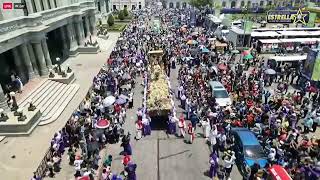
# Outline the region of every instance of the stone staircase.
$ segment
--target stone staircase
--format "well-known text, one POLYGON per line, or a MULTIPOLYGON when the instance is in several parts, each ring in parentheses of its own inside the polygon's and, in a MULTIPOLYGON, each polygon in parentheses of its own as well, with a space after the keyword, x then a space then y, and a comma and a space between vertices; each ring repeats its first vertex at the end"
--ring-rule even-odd
POLYGON ((28 102, 31 100, 36 107, 39 108, 42 114, 40 118, 40 122, 39 125, 45 125, 50 123, 56 120, 60 115, 75 95, 78 90, 81 87, 77 84, 65 84, 58 82, 50 80, 45 80, 32 92, 23 100, 19 103, 19 107, 28 108, 28 102))

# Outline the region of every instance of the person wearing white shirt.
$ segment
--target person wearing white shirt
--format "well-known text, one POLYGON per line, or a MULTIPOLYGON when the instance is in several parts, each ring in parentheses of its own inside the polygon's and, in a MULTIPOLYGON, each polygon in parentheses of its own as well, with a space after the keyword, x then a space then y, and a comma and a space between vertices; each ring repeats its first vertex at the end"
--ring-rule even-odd
POLYGON ((210 144, 212 148, 213 152, 214 152, 218 153, 217 140, 217 138, 216 140, 218 134, 216 125, 213 125, 213 126, 210 133, 209 138, 210 144))
POLYGON ((268 157, 269 161, 274 162, 275 161, 276 151, 274 148, 270 148, 270 153, 269 151, 268 157))
POLYGON ((235 163, 236 158, 235 156, 235 152, 233 151, 232 150, 231 154, 226 155, 224 159, 224 165, 226 174, 226 178, 227 180, 231 180, 230 175, 230 174, 232 170, 232 168, 235 163))
POLYGON ((210 132, 211 128, 210 130, 210 124, 208 119, 205 119, 201 121, 202 128, 203 130, 203 134, 204 138, 208 139, 210 132))

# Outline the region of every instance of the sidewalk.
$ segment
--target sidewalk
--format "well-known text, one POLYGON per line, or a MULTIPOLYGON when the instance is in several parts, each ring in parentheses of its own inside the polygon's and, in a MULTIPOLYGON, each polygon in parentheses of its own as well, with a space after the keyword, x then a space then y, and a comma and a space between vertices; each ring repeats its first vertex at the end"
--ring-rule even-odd
POLYGON ((22 180, 29 179, 37 168, 49 147, 51 138, 53 137, 54 133, 62 128, 72 113, 79 105, 85 96, 89 88, 92 84, 93 77, 97 74, 112 50, 116 42, 119 35, 118 33, 110 33, 110 36, 108 40, 97 40, 101 45, 102 52, 94 55, 88 54, 81 54, 74 58, 69 58, 64 64, 69 64, 75 73, 76 81, 73 83, 79 84, 81 88, 79 90, 68 106, 56 121, 45 126, 40 126, 36 127, 32 134, 26 137, 8 137, 0 143, 0 158, 1 160, 0 165, 1 179, 12 180, 22 180), (12 156, 16 156, 13 159, 12 156))

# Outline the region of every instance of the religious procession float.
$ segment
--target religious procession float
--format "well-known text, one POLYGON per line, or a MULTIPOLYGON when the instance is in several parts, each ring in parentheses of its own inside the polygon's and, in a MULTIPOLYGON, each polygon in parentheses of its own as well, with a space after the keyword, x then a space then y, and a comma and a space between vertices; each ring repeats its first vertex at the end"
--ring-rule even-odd
POLYGON ((151 51, 147 54, 149 54, 149 60, 148 71, 149 73, 147 83, 147 92, 146 94, 147 98, 146 104, 150 117, 159 116, 164 116, 168 114, 171 110, 172 108, 172 98, 170 94, 170 84, 164 69, 164 65, 162 61, 163 50, 158 50, 156 51, 151 51))

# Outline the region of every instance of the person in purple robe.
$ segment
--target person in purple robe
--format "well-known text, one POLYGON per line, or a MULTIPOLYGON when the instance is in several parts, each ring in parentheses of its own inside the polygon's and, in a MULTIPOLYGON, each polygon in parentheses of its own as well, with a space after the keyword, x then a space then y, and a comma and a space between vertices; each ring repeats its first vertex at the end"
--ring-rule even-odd
POLYGON ((217 176, 218 166, 219 168, 218 160, 219 160, 216 153, 214 151, 210 156, 209 162, 210 164, 209 177, 211 178, 215 178, 213 177, 217 176))
POLYGON ((125 170, 128 174, 127 176, 127 180, 134 180, 138 179, 136 177, 136 171, 137 165, 133 163, 129 163, 125 169, 125 170))
POLYGON ((177 118, 176 118, 170 114, 169 116, 168 127, 168 134, 175 134, 176 132, 176 122, 177 118))

